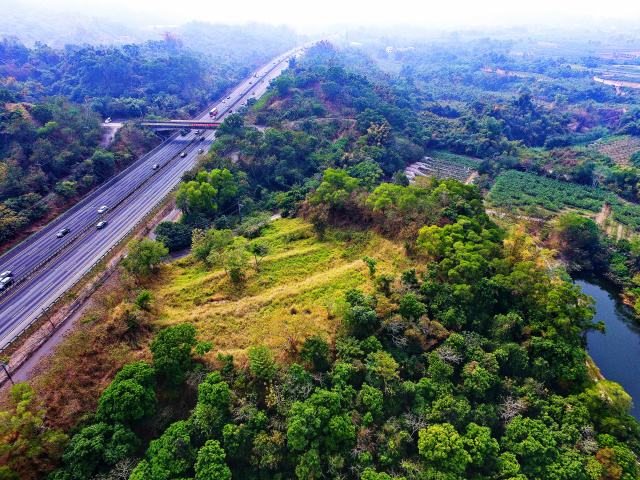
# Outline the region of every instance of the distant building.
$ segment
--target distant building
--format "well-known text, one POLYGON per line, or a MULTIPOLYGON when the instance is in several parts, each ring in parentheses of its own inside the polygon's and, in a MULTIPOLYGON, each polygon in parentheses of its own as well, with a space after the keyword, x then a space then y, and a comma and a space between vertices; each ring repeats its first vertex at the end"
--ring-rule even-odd
POLYGON ((391 47, 393 46, 388 46, 386 49, 387 54, 391 54, 395 51, 402 52, 409 51, 413 51, 414 49, 414 47, 397 48, 391 47))

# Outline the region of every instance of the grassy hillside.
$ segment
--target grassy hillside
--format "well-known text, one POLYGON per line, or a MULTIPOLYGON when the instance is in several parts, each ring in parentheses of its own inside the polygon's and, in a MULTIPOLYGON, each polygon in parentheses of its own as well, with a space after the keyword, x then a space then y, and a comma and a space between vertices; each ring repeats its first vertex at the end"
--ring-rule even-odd
POLYGON ((373 288, 366 264, 361 260, 363 256, 375 256, 378 262, 377 272, 395 274, 409 265, 402 247, 374 234, 336 232, 322 241, 316 239, 311 225, 300 219, 280 219, 269 224, 260 240, 269 245, 269 253, 260 264, 260 271, 256 272, 254 264, 245 271, 245 282, 239 285, 233 284, 221 269, 211 271, 201 264, 193 264, 192 258, 188 257, 171 265, 169 270, 152 290, 157 297, 156 303, 160 325, 164 327, 185 322, 193 323, 200 333, 200 338, 214 343, 213 352, 230 353, 241 358, 246 356, 246 348, 262 342, 271 347, 284 347, 289 342, 299 342, 305 337, 321 331, 331 334, 336 331, 339 321, 336 315, 343 292, 352 288, 362 289, 368 295, 373 288))

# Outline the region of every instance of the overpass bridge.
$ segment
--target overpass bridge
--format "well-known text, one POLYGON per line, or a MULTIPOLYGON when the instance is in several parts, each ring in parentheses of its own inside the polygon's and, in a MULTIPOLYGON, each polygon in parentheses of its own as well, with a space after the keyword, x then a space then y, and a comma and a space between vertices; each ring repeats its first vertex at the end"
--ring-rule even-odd
POLYGON ((220 126, 220 122, 189 120, 171 120, 167 121, 149 120, 147 121, 142 121, 140 125, 155 130, 176 130, 189 129, 212 130, 216 129, 220 126))

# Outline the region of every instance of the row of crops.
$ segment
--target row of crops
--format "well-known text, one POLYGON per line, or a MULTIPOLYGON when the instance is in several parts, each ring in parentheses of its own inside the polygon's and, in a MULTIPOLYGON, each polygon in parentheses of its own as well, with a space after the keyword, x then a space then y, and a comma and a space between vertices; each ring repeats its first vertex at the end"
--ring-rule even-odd
POLYGON ((434 150, 427 153, 433 160, 448 164, 471 168, 472 169, 476 169, 481 162, 477 159, 456 154, 440 150, 434 150))
POLYGON ((569 208, 581 209, 596 213, 600 211, 604 202, 611 206, 613 219, 640 232, 640 206, 622 201, 615 194, 608 190, 555 180, 531 174, 510 170, 498 176, 493 187, 487 197, 488 201, 497 206, 525 207, 529 205, 535 205, 554 212, 569 208))

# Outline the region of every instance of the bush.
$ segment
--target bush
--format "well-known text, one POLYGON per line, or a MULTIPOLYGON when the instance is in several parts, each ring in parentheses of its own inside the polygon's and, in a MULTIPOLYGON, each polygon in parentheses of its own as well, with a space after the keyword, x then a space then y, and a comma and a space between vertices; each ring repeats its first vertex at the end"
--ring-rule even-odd
POLYGON ((143 290, 138 296, 135 303, 139 308, 143 310, 147 310, 150 304, 154 297, 153 296, 148 290, 143 290))

